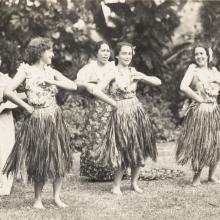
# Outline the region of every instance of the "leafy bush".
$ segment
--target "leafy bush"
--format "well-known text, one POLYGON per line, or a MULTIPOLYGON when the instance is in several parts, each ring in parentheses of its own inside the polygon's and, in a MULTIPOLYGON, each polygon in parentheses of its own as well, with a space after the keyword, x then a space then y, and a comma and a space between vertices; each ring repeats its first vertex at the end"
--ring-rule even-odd
POLYGON ((203 27, 203 32, 200 37, 201 38, 205 40, 211 44, 214 51, 214 56, 215 54, 214 61, 214 62, 217 68, 220 69, 220 58, 219 60, 220 54, 220 37, 219 39, 220 33, 219 29, 220 19, 220 5, 218 1, 205 1, 201 10, 201 16, 203 27))
MULTIPOLYGON (((96 28, 99 34, 109 42, 114 47, 117 41, 128 40, 136 46, 136 56, 134 57, 133 64, 138 70, 148 74, 156 75, 162 79, 163 85, 159 88, 154 88, 140 84, 138 91, 141 100, 152 119, 157 136, 160 140, 173 140, 175 135, 175 128, 179 118, 176 110, 181 99, 178 92, 178 86, 184 70, 186 66, 184 60, 178 60, 183 54, 177 56, 169 62, 165 62, 173 50, 172 40, 172 36, 176 28, 179 24, 180 20, 177 12, 187 1, 164 0, 159 4, 153 0, 128 0, 126 4, 107 4, 116 15, 109 20, 115 25, 109 27, 105 20, 99 0, 94 1, 62 0, 53 1, 35 0, 25 1, 27 0, 13 1, 7 0, 0 3, 0 45, 6 45, 1 52, 3 59, 2 71, 7 72, 12 76, 16 71, 17 65, 16 61, 20 62, 25 48, 30 39, 35 36, 46 36, 51 38, 54 43, 55 58, 54 59, 54 67, 71 79, 75 79, 78 69, 84 65, 93 54, 94 41, 92 39, 90 30, 96 28)), ((70 125, 72 135, 75 140, 83 135, 83 131, 80 125, 84 121, 83 115, 86 110, 83 106, 84 98, 75 93, 71 95, 67 92, 61 90, 58 95, 58 100, 59 104, 63 105, 64 113, 70 125)), ((19 120, 21 116, 16 116, 19 120)))
MULTIPOLYGON (((172 36, 180 23, 180 19, 177 12, 182 8, 187 1, 161 1, 161 4, 157 4, 158 1, 148 0, 128 0, 126 4, 118 3, 116 4, 110 3, 106 5, 115 13, 104 22, 99 19, 95 19, 96 25, 100 33, 112 44, 113 48, 118 41, 129 41, 136 47, 135 50, 136 53, 133 60, 133 65, 140 71, 146 74, 158 76, 162 80, 163 84, 160 88, 156 88, 140 85, 138 92, 145 107, 152 119, 158 139, 165 140, 173 140, 176 136, 176 126, 179 120, 178 110, 178 106, 181 101, 181 96, 179 93, 179 85, 189 59, 185 60, 184 50, 188 55, 188 44, 175 47, 172 43, 172 36)), ((101 10, 96 10, 100 1, 96 1, 97 5, 93 5, 93 11, 96 17, 104 16, 103 11, 101 10)))

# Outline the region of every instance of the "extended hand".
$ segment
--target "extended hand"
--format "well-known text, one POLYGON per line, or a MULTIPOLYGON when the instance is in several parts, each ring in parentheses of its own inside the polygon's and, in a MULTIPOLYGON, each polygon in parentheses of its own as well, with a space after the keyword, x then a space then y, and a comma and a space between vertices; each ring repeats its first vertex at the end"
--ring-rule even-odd
POLYGON ((198 100, 196 100, 200 103, 203 103, 204 101, 205 100, 201 97, 198 97, 198 100))
POLYGON ((114 109, 117 109, 118 107, 118 105, 116 101, 114 101, 113 106, 114 109))
POLYGON ((34 107, 30 106, 29 105, 26 109, 31 115, 34 111, 34 107))

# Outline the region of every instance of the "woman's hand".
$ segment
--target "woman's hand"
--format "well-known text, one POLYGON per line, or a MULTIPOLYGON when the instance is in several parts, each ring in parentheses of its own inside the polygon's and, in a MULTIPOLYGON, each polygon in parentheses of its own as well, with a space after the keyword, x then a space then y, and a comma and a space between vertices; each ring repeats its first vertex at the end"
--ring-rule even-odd
POLYGON ((117 101, 113 101, 112 105, 114 109, 117 109, 118 107, 117 101))
POLYGON ((203 103, 204 101, 204 99, 203 98, 199 96, 196 101, 200 103, 203 103))
POLYGON ((135 81, 140 81, 151 84, 152 85, 157 86, 161 85, 161 80, 158 78, 154 76, 150 76, 144 75, 144 74, 140 72, 137 72, 132 75, 132 80, 135 81))
POLYGON ((29 105, 29 106, 26 107, 27 112, 31 114, 34 112, 34 107, 29 105))
POLYGON ((72 91, 74 91, 77 89, 77 85, 76 82, 68 79, 68 80, 65 78, 61 78, 61 81, 58 77, 58 79, 45 79, 44 82, 49 85, 54 85, 60 88, 65 89, 72 91))

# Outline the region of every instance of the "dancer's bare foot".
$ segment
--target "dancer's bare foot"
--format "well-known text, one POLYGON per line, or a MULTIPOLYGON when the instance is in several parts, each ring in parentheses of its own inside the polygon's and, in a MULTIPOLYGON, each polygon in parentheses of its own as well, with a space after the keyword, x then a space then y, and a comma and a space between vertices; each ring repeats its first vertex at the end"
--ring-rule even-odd
POLYGON ((134 184, 132 185, 131 186, 131 190, 133 190, 138 193, 143 193, 143 190, 141 188, 140 189, 138 185, 134 184))
POLYGON ((192 182, 192 186, 195 187, 199 187, 201 184, 201 182, 199 181, 195 181, 197 182, 192 182))
POLYGON ((120 187, 114 187, 111 189, 111 193, 117 195, 122 195, 122 193, 120 189, 120 187))
POLYGON ((197 187, 201 185, 200 178, 194 178, 192 184, 193 187, 197 187))
POLYGON ((193 178, 192 185, 193 187, 197 187, 201 185, 200 177, 201 173, 201 171, 197 171, 199 172, 195 172, 193 178))
POLYGON ((28 176, 26 170, 22 171, 21 172, 21 178, 24 185, 25 186, 29 185, 28 184, 28 176))
POLYGON ((220 180, 215 177, 209 177, 208 179, 208 183, 209 182, 220 184, 220 180))
POLYGON ((55 198, 57 199, 54 199, 55 204, 60 208, 65 208, 69 206, 67 205, 60 200, 60 198, 55 198))
POLYGON ((44 207, 41 200, 36 200, 33 205, 34 208, 39 209, 44 209, 44 207))

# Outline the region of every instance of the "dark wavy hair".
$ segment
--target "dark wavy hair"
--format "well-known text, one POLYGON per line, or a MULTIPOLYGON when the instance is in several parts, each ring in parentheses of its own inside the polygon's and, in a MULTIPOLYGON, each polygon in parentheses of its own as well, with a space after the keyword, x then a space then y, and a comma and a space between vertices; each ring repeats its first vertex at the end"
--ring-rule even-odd
POLYGON ((24 61, 31 65, 34 64, 39 61, 42 55, 42 53, 49 49, 51 49, 53 44, 52 45, 52 41, 48 38, 38 37, 34 38, 29 42, 29 43, 25 51, 24 61))
POLYGON ((120 52, 122 47, 124 46, 128 46, 132 48, 132 58, 134 55, 134 47, 131 43, 124 41, 125 42, 121 42, 117 43, 117 44, 114 51, 115 60, 115 64, 118 65, 118 61, 117 56, 118 56, 120 52))
POLYGON ((192 51, 192 57, 193 57, 192 59, 194 64, 198 65, 195 60, 195 49, 199 47, 204 48, 204 50, 205 50, 208 57, 208 67, 211 68, 213 67, 213 63, 211 59, 210 61, 210 55, 209 50, 211 47, 212 46, 208 43, 204 41, 198 41, 194 43, 192 51))
POLYGON ((96 42, 94 48, 93 52, 93 56, 97 58, 97 54, 102 45, 104 44, 108 45, 108 46, 110 50, 110 54, 109 61, 113 60, 113 54, 112 49, 110 45, 107 41, 103 40, 101 41, 96 42))
POLYGON ((109 46, 110 50, 111 50, 109 43, 107 41, 101 40, 103 41, 96 42, 94 49, 94 52, 96 56, 98 52, 102 45, 105 44, 109 46))

